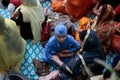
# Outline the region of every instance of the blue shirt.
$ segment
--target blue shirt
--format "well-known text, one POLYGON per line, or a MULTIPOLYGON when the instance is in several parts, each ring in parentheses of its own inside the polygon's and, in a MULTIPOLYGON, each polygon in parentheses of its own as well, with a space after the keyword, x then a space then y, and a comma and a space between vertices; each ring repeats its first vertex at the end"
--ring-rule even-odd
MULTIPOLYGON (((66 37, 65 41, 61 44, 59 43, 55 36, 55 35, 51 37, 46 45, 44 49, 43 56, 43 60, 51 64, 55 64, 54 63, 51 59, 50 60, 51 56, 55 55, 59 52, 64 49, 64 50, 68 50, 70 54, 71 53, 72 53, 76 51, 80 48, 80 43, 77 42, 72 36, 68 35, 66 37)), ((68 58, 62 58, 61 60, 65 63, 70 59, 68 58)))

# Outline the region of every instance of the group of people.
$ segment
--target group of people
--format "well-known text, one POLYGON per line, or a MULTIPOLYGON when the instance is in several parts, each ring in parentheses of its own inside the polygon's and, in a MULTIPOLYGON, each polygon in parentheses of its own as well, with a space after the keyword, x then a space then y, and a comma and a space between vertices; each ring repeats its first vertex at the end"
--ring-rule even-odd
MULTIPOLYGON (((75 36, 69 35, 68 34, 67 26, 63 23, 60 22, 55 26, 54 31, 54 35, 51 36, 43 48, 41 42, 41 38, 42 34, 41 34, 43 26, 46 22, 45 10, 42 7, 39 1, 40 0, 22 0, 18 1, 19 3, 15 5, 15 4, 12 0, 8 0, 8 4, 7 3, 3 1, 7 1, 7 0, 2 0, 2 3, 6 3, 4 9, 10 11, 7 13, 9 13, 7 18, 9 18, 8 20, 0 13, 4 18, 0 17, 0 25, 8 28, 3 28, 1 27, 0 33, 1 41, 4 40, 1 43, 0 56, 2 60, 0 60, 0 80, 3 80, 6 74, 9 69, 12 69, 28 77, 32 80, 58 80, 86 80, 88 79, 90 75, 88 71, 87 70, 89 66, 91 72, 95 75, 98 75, 103 74, 103 78, 100 79, 104 80, 110 78, 111 74, 112 73, 108 70, 103 70, 105 67, 95 61, 96 58, 102 60, 104 63, 106 59, 106 64, 111 56, 112 54, 112 58, 113 60, 108 64, 111 64, 111 66, 117 73, 119 77, 120 72, 119 63, 120 59, 119 54, 120 52, 113 43, 114 37, 116 34, 119 38, 120 36, 120 25, 119 21, 120 19, 115 17, 120 15, 120 3, 116 5, 118 6, 113 7, 113 5, 103 1, 101 0, 91 0, 85 3, 86 4, 84 8, 82 10, 83 3, 82 5, 83 0, 80 0, 74 4, 73 5, 73 1, 67 0, 63 0, 64 6, 65 4, 64 9, 66 10, 65 14, 68 14, 73 22, 78 21, 79 19, 78 28, 79 29, 75 29, 75 36), (45 66, 40 63, 44 63, 43 62, 53 67, 54 65, 54 69, 49 68, 50 73, 46 74, 41 77, 35 72, 39 72, 38 73, 42 70, 41 67, 44 69, 45 66), (11 30, 10 28, 11 32, 8 32, 8 36, 4 35, 5 31, 9 31, 9 26, 11 26, 14 25, 12 29, 11 30), (14 42, 16 42, 15 46, 18 46, 16 48, 11 45, 14 42), (5 53, 3 50, 7 49, 5 48, 9 48, 8 52, 5 53), (88 15, 89 14, 95 17, 91 19, 88 15), (8 59, 4 59, 5 55, 7 57, 12 56, 8 59), (12 61, 13 63, 8 65, 9 61, 12 61), (83 71, 84 69, 87 75, 84 75, 83 71), (12 8, 14 4, 15 8, 15 10, 12 9, 12 8), (7 38, 3 38, 4 36, 9 38, 11 38, 7 40, 7 38), (81 3, 81 5, 80 6, 76 3, 81 3), (9 54, 13 52, 13 57, 12 55, 9 54), (79 8, 82 8, 79 10, 75 10, 79 8), (14 26, 16 30, 13 30, 14 26), (21 45, 19 49, 18 45, 21 45), (36 59, 36 62, 32 61, 36 59), (81 14, 82 11, 86 11, 82 13, 81 14), (75 8, 76 6, 77 4, 77 8, 75 8), (16 57, 14 55, 17 54, 16 57), (18 60, 20 57, 20 61, 18 60), (19 43, 17 41, 18 39, 19 43), (56 71, 56 73, 53 72, 56 71)), ((120 40, 118 40, 119 44, 120 40)))

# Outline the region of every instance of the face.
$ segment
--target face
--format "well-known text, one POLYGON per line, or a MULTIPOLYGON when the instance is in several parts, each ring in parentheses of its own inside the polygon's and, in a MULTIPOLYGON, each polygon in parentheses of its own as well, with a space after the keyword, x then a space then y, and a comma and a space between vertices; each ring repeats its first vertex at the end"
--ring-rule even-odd
POLYGON ((66 40, 66 35, 61 35, 63 36, 59 35, 56 35, 57 40, 61 43, 64 42, 65 38, 66 40))
POLYGON ((97 11, 97 16, 101 16, 100 15, 102 11, 102 7, 101 5, 97 11))

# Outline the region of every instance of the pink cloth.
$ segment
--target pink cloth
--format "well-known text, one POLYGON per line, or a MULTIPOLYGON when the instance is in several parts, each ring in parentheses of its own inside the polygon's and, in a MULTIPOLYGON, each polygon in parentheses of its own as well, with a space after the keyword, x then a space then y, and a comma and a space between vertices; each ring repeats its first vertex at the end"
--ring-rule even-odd
POLYGON ((16 7, 20 6, 22 2, 22 0, 10 0, 10 3, 14 4, 16 7))
POLYGON ((120 14, 120 3, 115 9, 116 14, 120 14))
POLYGON ((41 80, 54 80, 59 74, 59 70, 55 70, 51 72, 49 72, 51 73, 45 76, 42 76, 38 79, 41 80))

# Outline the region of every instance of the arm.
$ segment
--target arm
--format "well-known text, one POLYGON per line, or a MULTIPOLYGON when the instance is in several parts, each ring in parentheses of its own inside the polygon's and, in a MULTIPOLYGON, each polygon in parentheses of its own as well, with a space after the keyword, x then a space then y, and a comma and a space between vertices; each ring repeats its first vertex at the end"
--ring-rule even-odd
MULTIPOLYGON (((69 54, 71 53, 57 53, 56 55, 61 58, 71 57, 74 53, 69 54)), ((69 50, 64 50, 67 51, 69 50)))
POLYGON ((56 44, 55 45, 55 41, 52 39, 55 37, 51 37, 45 47, 44 50, 46 57, 50 59, 53 55, 56 55, 59 50, 56 44))
POLYGON ((55 55, 50 58, 59 65, 63 70, 67 71, 72 74, 73 73, 69 67, 60 60, 58 56, 55 55))
POLYGON ((58 56, 54 55, 50 58, 61 67, 64 63, 60 60, 58 56))

